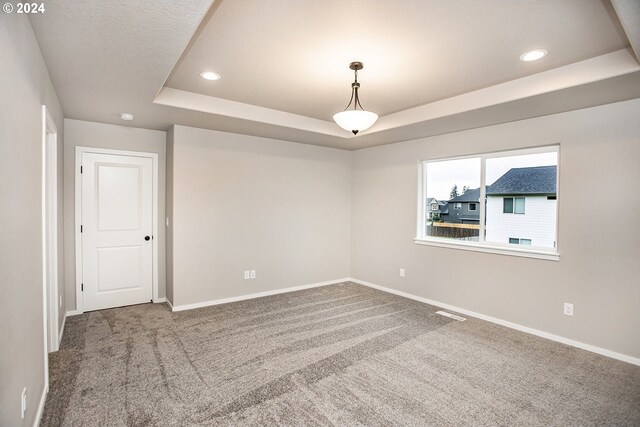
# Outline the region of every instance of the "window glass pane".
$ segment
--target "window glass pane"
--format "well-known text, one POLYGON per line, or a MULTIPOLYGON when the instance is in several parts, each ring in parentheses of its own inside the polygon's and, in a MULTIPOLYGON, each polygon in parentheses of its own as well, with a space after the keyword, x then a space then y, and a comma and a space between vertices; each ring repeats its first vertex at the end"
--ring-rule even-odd
POLYGON ((556 232, 556 215, 557 151, 543 153, 487 158, 485 172, 486 209, 485 220, 485 239, 487 243, 517 244, 551 248, 555 248, 556 232))
POLYGON ((513 198, 504 198, 503 201, 503 213, 513 213, 513 198))
POLYGON ((477 204, 475 203, 469 203, 469 209, 470 211, 474 211, 477 210, 477 204))
POLYGON ((431 218, 427 215, 425 219, 425 236, 464 241, 479 241, 479 211, 468 212, 467 205, 471 202, 479 203, 479 193, 481 169, 481 162, 479 157, 473 158, 452 160, 425 162, 425 173, 426 203, 428 207, 435 201, 440 209, 431 212, 431 218))

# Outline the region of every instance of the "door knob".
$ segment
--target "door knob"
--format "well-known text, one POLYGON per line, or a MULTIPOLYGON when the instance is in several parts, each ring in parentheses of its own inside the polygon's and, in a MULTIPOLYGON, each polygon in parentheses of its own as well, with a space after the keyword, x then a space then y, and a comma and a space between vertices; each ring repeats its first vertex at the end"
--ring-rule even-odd
POLYGON ((150 235, 149 237, 148 235, 144 237, 145 242, 146 241, 149 241, 150 239, 150 235))

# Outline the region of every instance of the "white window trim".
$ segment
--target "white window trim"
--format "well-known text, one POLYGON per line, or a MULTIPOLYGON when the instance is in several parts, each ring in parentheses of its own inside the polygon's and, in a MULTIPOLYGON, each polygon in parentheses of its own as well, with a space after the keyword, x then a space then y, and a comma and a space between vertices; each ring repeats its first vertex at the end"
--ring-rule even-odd
MULTIPOLYGON (((547 260, 559 261, 560 256, 559 247, 559 206, 560 152, 559 144, 497 152, 473 154, 462 156, 418 160, 418 183, 417 188, 418 192, 417 233, 414 242, 420 245, 489 253, 512 256, 533 258, 547 260), (426 163, 435 161, 467 159, 479 157, 481 161, 480 180, 480 202, 486 198, 485 178, 486 164, 486 159, 512 156, 551 152, 556 150, 558 159, 556 185, 556 247, 548 249, 532 246, 525 249, 508 244, 490 243, 484 241, 474 242, 460 241, 426 236, 426 216, 424 203, 427 199, 425 181, 426 183, 426 163)), ((481 202, 479 207, 480 217, 480 237, 485 235, 485 221, 486 209, 481 202)))

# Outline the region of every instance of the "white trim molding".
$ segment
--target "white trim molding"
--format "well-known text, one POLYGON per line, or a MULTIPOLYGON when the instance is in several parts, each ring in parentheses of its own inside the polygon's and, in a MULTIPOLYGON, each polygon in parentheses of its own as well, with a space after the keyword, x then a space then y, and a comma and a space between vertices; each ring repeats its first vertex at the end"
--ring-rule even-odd
POLYGON ((58 336, 58 350, 60 347, 60 345, 62 341, 64 330, 66 323, 68 312, 65 312, 65 315, 62 321, 58 336))
POLYGON ((40 425, 42 416, 43 414, 47 395, 49 390, 48 375, 45 379, 45 383, 38 406, 34 422, 33 427, 37 427, 40 425))
POLYGON ((165 297, 160 297, 156 298, 153 298, 152 302, 155 304, 160 303, 165 303, 167 301, 165 297))
POLYGON ((507 321, 482 314, 447 304, 389 288, 371 283, 359 279, 349 278, 351 282, 369 287, 424 303, 452 311, 509 328, 578 348, 635 365, 640 367, 640 358, 635 357, 619 353, 606 349, 577 341, 507 321))
POLYGON ((274 295, 302 290, 336 284, 342 283, 351 281, 349 278, 341 278, 343 279, 338 279, 314 283, 300 286, 285 288, 262 292, 226 298, 182 305, 173 305, 167 299, 167 303, 173 312, 181 311, 217 305, 240 301, 274 295))
POLYGON ((420 245, 440 247, 446 248, 497 254, 512 256, 533 258, 546 260, 559 261, 560 257, 560 253, 554 253, 538 250, 539 251, 519 248, 511 248, 494 245, 473 243, 469 243, 462 241, 453 241, 435 238, 415 238, 414 242, 420 245))

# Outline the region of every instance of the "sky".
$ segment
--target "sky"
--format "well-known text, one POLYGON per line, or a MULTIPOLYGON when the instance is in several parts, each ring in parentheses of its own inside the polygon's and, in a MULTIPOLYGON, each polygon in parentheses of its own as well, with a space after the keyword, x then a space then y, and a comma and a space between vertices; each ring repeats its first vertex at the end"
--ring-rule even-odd
MULTIPOLYGON (((449 199, 452 187, 456 183, 460 194, 464 185, 470 188, 478 188, 480 184, 480 157, 464 159, 439 161, 427 163, 427 197, 445 201, 449 199)), ((511 168, 539 166, 557 165, 557 152, 545 153, 493 158, 486 160, 486 184, 489 185, 493 183, 511 168)))

